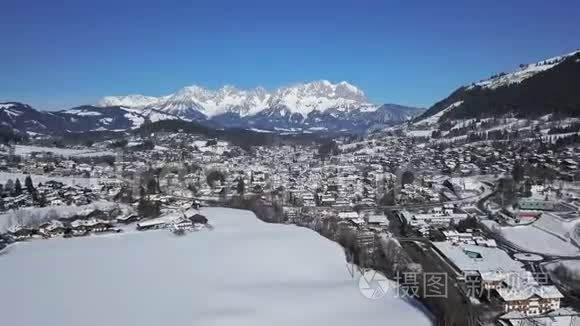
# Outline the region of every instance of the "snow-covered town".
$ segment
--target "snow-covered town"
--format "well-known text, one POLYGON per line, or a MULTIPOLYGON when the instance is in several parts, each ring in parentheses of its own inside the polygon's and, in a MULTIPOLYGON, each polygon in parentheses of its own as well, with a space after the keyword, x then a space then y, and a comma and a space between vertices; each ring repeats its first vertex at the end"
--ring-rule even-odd
POLYGON ((428 272, 446 273, 452 286, 444 303, 425 300, 425 304, 436 313, 445 313, 451 318, 467 318, 489 323, 494 321, 517 324, 520 319, 573 318, 577 304, 574 283, 579 272, 577 262, 580 257, 580 185, 571 180, 576 178, 580 147, 527 148, 523 151, 518 142, 442 147, 437 143, 427 143, 405 135, 376 134, 366 138, 348 136, 302 144, 294 143, 243 148, 228 141, 185 132, 157 132, 144 136, 132 136, 93 143, 89 146, 45 147, 34 145, 5 145, 1 148, 0 175, 2 183, 0 226, 0 245, 8 250, 11 243, 41 239, 95 236, 102 234, 167 229, 176 234, 213 228, 210 221, 197 210, 203 207, 216 206, 249 209, 264 221, 305 226, 342 245, 349 261, 362 268, 373 268, 398 281, 401 288, 409 287, 409 279, 400 276, 411 272, 418 273, 413 281, 423 292, 421 274, 428 272), (453 316, 456 304, 464 305, 467 316, 453 316))

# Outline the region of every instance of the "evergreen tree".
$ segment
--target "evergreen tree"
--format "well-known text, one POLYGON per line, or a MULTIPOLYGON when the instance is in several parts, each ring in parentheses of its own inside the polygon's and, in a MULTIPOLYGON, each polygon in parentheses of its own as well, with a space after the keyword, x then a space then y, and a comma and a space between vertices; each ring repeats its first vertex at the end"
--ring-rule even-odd
POLYGON ((161 205, 159 201, 153 201, 142 198, 139 201, 137 209, 139 216, 146 218, 154 218, 159 216, 160 214, 161 205))
POLYGON ((245 184, 243 178, 239 178, 238 180, 237 189, 238 194, 242 195, 245 191, 245 184))
POLYGON ((16 181, 14 185, 14 192, 16 196, 18 196, 22 194, 22 187, 21 183, 19 179, 16 179, 16 181))
POLYGON ((155 179, 156 178, 151 178, 147 183, 147 194, 156 194, 157 192, 158 186, 157 188, 157 183, 155 179))
POLYGON ((6 183, 4 188, 7 193, 12 196, 14 191, 14 181, 11 179, 9 179, 6 183))
POLYGON ((190 183, 187 188, 190 191, 194 197, 197 196, 198 189, 197 189, 198 187, 192 183, 190 183))
POLYGON ((321 160, 326 160, 326 158, 332 155, 337 155, 339 152, 339 148, 337 144, 337 143, 332 140, 329 140, 325 141, 321 144, 320 145, 318 149, 318 154, 321 160))
POLYGON ((207 174, 206 179, 207 184, 211 187, 213 187, 216 181, 220 181, 222 184, 224 183, 226 178, 224 173, 222 171, 218 170, 212 170, 207 174))
POLYGON ((512 172, 512 176, 514 180, 514 181, 518 183, 522 181, 524 176, 524 170, 520 162, 515 162, 512 172))
POLYGON ((35 188, 31 178, 32 177, 28 176, 25 179, 25 186, 28 192, 30 193, 34 193, 35 188))
POLYGON ((410 171, 406 171, 402 174, 401 181, 401 185, 403 188, 405 184, 412 184, 414 181, 414 174, 410 171))

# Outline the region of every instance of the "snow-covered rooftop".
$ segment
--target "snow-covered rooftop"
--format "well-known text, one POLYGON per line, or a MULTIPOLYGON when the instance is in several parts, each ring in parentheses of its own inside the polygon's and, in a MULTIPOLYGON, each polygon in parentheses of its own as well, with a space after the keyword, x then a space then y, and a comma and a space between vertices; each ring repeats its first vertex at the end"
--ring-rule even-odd
POLYGON ((454 244, 447 242, 433 242, 433 245, 441 252, 458 268, 463 272, 478 272, 482 273, 495 272, 518 272, 522 271, 522 264, 514 260, 504 251, 500 249, 467 244, 454 244))

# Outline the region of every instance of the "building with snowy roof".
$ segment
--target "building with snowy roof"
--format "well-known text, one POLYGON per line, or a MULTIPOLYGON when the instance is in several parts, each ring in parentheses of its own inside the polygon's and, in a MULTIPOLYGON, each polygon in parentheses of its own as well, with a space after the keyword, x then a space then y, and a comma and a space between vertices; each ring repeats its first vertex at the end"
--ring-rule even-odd
POLYGON ((458 280, 468 282, 479 281, 478 288, 483 291, 494 294, 501 303, 504 312, 516 311, 526 315, 536 315, 555 310, 560 308, 560 299, 564 297, 555 286, 537 283, 532 274, 524 270, 521 263, 512 259, 505 251, 495 247, 483 247, 469 244, 444 242, 433 242, 433 249, 455 273, 458 280))

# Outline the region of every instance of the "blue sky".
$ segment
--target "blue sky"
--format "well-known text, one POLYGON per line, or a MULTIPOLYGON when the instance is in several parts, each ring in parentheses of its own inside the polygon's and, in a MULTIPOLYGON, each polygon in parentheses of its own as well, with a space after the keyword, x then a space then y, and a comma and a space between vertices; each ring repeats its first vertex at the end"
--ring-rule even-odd
POLYGON ((572 51, 580 47, 578 15, 580 8, 578 1, 551 2, 530 0, 446 1, 295 0, 289 1, 262 0, 148 1, 98 0, 3 0, 0 6, 0 100, 22 101, 43 109, 56 109, 94 102, 101 96, 139 93, 147 95, 166 95, 184 86, 194 84, 214 88, 229 84, 244 88, 262 86, 270 89, 299 82, 323 79, 334 81, 346 80, 360 87, 374 103, 388 102, 428 107, 461 85, 487 77, 498 72, 511 70, 520 64, 572 51))

